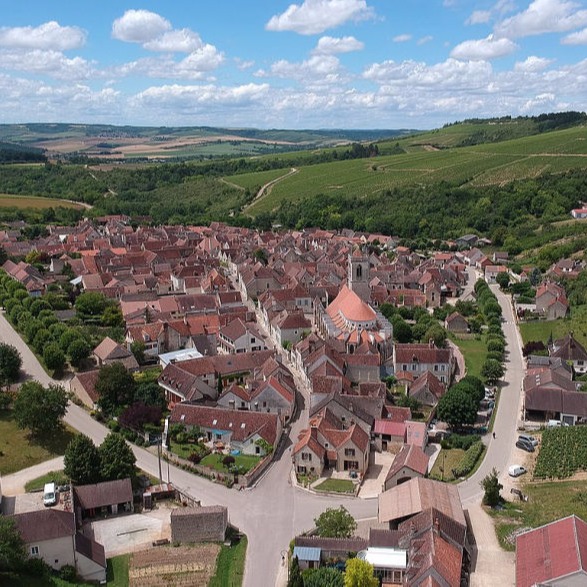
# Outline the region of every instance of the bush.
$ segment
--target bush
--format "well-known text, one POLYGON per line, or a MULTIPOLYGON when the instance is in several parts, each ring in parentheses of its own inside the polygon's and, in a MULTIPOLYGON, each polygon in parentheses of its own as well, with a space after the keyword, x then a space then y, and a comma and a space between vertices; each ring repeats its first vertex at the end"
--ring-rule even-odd
POLYGON ((202 459, 201 455, 195 452, 189 455, 188 458, 189 461, 195 464, 199 464, 202 459))
POLYGON ((441 441, 441 447, 445 449, 461 449, 466 451, 474 444, 480 441, 481 439, 480 435, 473 434, 469 435, 453 434, 446 438, 441 441))
POLYGON ((77 578, 77 575, 75 567, 71 565, 65 565, 58 571, 59 578, 66 582, 75 583, 77 578))
POLYGON ((484 449, 484 445, 481 441, 477 441, 468 448, 459 465, 452 471, 454 478, 462 477, 471 472, 475 466, 484 449))

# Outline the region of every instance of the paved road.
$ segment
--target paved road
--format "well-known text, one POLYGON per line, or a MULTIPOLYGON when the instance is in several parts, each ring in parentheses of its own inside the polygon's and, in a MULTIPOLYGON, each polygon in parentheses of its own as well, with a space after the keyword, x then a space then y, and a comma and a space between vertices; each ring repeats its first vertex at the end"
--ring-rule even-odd
MULTIPOLYGON (((342 503, 356 519, 372 518, 377 516, 377 500, 359 500, 343 497, 336 499, 314 495, 302 490, 293 488, 288 481, 291 468, 291 458, 288 445, 285 450, 254 489, 239 492, 231 490, 171 466, 169 480, 179 488, 199 499, 203 505, 223 505, 228 506, 230 521, 244 532, 249 540, 244 583, 244 587, 273 587, 281 561, 281 551, 287 549, 293 536, 313 527, 313 519, 328 507, 336 507, 342 503)), ((60 383, 51 379, 43 369, 34 355, 2 315, 0 315, 0 339, 18 348, 23 358, 23 370, 28 378, 34 378, 43 384, 60 383)), ((84 409, 70 403, 64 420, 71 426, 92 438, 96 444, 100 443, 109 431, 106 427, 92 419, 84 409)), ((133 447, 137 460, 137 466, 155 477, 158 473, 158 462, 156 456, 142 448, 133 447)), ((290 438, 295 439, 303 423, 295 421, 290 438)), ((167 465, 163 465, 163 478, 167 481, 167 465)))
POLYGON ((514 319, 513 311, 509 298, 499 290, 498 286, 491 286, 500 304, 504 321, 503 330, 507 344, 507 351, 505 365, 505 373, 494 423, 495 439, 488 440, 488 448, 484 461, 476 472, 466 481, 459 485, 459 491, 463 504, 479 501, 484 493, 479 483, 495 467, 502 476, 507 474, 507 469, 511 461, 512 453, 515 445, 516 433, 520 416, 521 392, 524 373, 524 365, 518 329, 514 319))

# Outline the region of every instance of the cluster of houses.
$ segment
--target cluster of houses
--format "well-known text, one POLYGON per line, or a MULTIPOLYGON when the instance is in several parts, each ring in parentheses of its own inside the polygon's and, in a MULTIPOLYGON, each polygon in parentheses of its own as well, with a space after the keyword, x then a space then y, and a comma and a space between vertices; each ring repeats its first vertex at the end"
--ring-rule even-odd
POLYGON ((549 343, 549 356, 538 356, 530 355, 527 359, 527 366, 526 375, 523 381, 525 418, 529 420, 535 419, 541 421, 555 419, 569 425, 573 425, 587 421, 587 394, 579 390, 582 384, 576 381, 575 376, 587 373, 587 351, 575 338, 572 332, 561 339, 555 340, 549 343))

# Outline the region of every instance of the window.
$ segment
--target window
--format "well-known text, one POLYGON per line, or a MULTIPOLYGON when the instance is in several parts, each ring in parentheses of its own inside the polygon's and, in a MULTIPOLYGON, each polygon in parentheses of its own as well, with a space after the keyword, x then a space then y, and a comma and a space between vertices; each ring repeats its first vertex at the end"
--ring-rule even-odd
POLYGON ((263 407, 266 408, 267 407, 267 403, 265 400, 263 403, 263 407))
POLYGON ((346 448, 345 451, 345 456, 355 456, 355 449, 353 448, 346 448))
POLYGON ((311 461, 312 459, 312 455, 313 454, 309 453, 302 452, 302 460, 305 461, 311 461))
POLYGON ((30 552, 31 556, 35 556, 39 555, 39 547, 37 546, 31 546, 30 548, 30 552))
POLYGON ((439 366, 438 365, 434 365, 434 370, 436 373, 439 369, 439 366))

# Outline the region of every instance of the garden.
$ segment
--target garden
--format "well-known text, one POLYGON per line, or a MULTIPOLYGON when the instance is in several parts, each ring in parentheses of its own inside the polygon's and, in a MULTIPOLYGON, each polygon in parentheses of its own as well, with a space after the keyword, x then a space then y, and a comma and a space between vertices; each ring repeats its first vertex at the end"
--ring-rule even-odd
POLYGON ((587 470, 587 427, 578 426, 548 429, 544 431, 533 477, 539 478, 560 479, 567 478, 579 471, 587 470))

